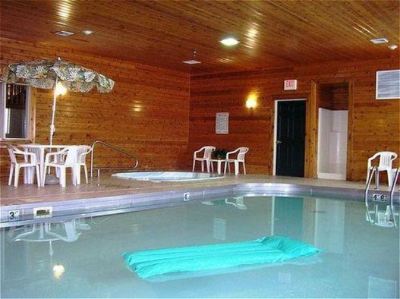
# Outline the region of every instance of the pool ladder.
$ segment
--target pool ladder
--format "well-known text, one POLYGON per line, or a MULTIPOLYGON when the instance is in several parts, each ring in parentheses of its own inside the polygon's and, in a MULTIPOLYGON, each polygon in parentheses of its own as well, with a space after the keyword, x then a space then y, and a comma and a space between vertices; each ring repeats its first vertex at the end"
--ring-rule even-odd
MULTIPOLYGON (((367 180, 366 184, 365 193, 365 204, 368 205, 368 201, 371 182, 372 182, 372 178, 375 177, 375 174, 377 170, 377 167, 372 167, 368 172, 367 180)), ((394 201, 394 195, 400 173, 400 168, 396 168, 394 177, 391 186, 389 194, 390 200, 390 205, 393 205, 394 201)), ((375 200, 379 199, 384 200, 386 195, 382 194, 374 194, 373 197, 375 200)), ((375 190, 379 191, 379 189, 375 188, 375 190)))
POLYGON ((114 145, 101 141, 97 140, 99 141, 95 141, 92 145, 91 156, 91 161, 90 174, 91 178, 93 178, 94 166, 94 161, 95 145, 98 144, 102 145, 114 151, 124 155, 130 158, 134 159, 135 162, 132 168, 111 167, 97 167, 97 175, 99 179, 100 177, 100 171, 101 169, 105 170, 116 169, 136 169, 139 163, 138 159, 133 155, 118 147, 114 145))
MULTIPOLYGON (((394 178, 392 182, 389 194, 390 196, 390 203, 387 207, 387 212, 385 212, 390 214, 390 219, 395 227, 397 227, 395 216, 399 213, 395 213, 394 200, 394 195, 397 183, 400 173, 400 168, 397 168, 395 172, 394 178)), ((367 180, 365 192, 365 204, 367 209, 367 213, 366 215, 369 222, 373 223, 375 222, 371 217, 369 209, 369 194, 371 182, 378 168, 374 167, 369 170, 367 180)), ((385 201, 385 195, 377 193, 373 195, 373 200, 379 200, 385 201)), ((376 205, 375 218, 378 213, 378 208, 376 205)), ((380 186, 377 186, 376 190, 379 191, 377 188, 380 186)))

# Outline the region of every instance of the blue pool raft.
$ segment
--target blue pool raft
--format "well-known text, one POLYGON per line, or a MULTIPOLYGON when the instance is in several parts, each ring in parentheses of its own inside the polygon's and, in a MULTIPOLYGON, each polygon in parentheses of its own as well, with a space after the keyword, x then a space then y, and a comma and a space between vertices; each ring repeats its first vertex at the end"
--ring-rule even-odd
POLYGON ((123 257, 128 267, 140 277, 145 279, 160 275, 172 273, 201 271, 223 269, 242 266, 280 263, 304 256, 310 256, 319 252, 320 250, 306 243, 281 236, 270 236, 255 240, 242 242, 219 244, 151 250, 124 253, 123 257))

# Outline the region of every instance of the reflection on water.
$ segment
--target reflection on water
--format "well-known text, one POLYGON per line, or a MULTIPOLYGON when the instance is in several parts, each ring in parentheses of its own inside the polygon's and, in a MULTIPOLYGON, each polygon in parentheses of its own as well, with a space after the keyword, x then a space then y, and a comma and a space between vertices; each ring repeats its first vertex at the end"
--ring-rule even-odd
POLYGON ((399 216, 399 212, 398 211, 397 206, 384 203, 377 202, 373 202, 366 205, 366 221, 374 225, 386 228, 393 228, 397 227, 398 220, 399 216))
POLYGON ((382 297, 397 297, 399 293, 399 251, 398 206, 388 210, 387 206, 370 204, 367 208, 360 202, 304 197, 243 197, 239 196, 201 203, 193 201, 181 206, 86 219, 77 219, 55 223, 41 223, 1 230, 1 297, 171 297, 382 297), (323 251, 313 263, 284 264, 272 267, 247 267, 200 277, 183 273, 174 279, 161 282, 144 282, 126 269, 121 256, 122 252, 138 250, 252 240, 267 235, 283 235, 315 245, 323 251))

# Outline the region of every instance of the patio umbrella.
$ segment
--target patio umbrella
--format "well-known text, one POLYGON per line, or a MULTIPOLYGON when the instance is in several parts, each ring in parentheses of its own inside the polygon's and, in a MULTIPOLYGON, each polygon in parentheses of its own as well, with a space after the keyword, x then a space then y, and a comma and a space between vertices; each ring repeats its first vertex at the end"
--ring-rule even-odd
POLYGON ((59 59, 53 60, 42 60, 27 62, 16 63, 8 65, 3 74, 3 81, 7 83, 15 83, 26 84, 36 88, 49 89, 54 89, 53 99, 52 114, 50 129, 50 138, 49 136, 50 145, 52 145, 55 129, 54 120, 55 122, 56 100, 57 96, 68 90, 75 92, 88 92, 96 87, 98 92, 103 93, 108 93, 113 89, 114 81, 109 78, 90 69, 59 59))

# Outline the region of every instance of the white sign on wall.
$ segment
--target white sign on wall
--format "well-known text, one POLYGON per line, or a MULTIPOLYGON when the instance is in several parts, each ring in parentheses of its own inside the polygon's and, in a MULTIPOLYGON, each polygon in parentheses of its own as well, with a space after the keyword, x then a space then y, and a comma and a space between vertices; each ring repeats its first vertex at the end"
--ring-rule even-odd
POLYGON ((229 113, 227 112, 219 112, 221 113, 216 113, 216 123, 215 130, 216 134, 228 134, 229 132, 229 113))
POLYGON ((293 79, 289 80, 284 80, 284 90, 297 90, 297 80, 293 79))

